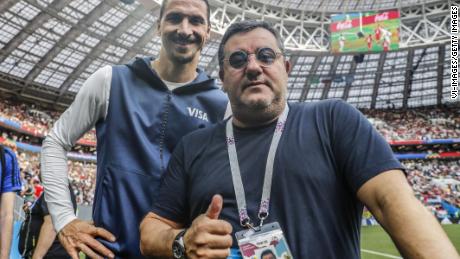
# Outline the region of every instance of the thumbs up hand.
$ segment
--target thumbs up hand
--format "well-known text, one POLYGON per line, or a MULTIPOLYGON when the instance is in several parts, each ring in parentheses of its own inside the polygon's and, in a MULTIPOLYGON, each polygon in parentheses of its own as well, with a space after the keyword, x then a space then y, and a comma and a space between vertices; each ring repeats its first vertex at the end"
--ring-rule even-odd
POLYGON ((186 232, 184 236, 184 240, 187 257, 191 259, 200 258, 219 258, 226 259, 230 254, 230 248, 232 244, 232 227, 228 222, 218 219, 223 207, 223 198, 219 195, 214 195, 206 212, 198 217, 193 221, 191 227, 186 232))
POLYGON ((214 195, 208 208, 205 214, 208 218, 213 219, 218 219, 219 216, 223 206, 223 199, 221 195, 214 195))

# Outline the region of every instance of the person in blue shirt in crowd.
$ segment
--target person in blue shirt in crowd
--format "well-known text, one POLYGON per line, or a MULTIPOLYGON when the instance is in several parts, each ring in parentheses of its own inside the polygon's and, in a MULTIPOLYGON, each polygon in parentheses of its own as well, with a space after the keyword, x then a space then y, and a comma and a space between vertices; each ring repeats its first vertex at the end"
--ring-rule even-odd
POLYGON ((10 255, 10 251, 13 233, 14 202, 16 194, 16 192, 21 191, 20 169, 15 153, 10 149, 1 145, 0 146, 0 158, 1 162, 0 173, 0 259, 9 259, 10 255))
POLYGON ((264 21, 243 21, 232 24, 225 33, 219 48, 220 74, 224 90, 228 93, 233 113, 232 119, 185 136, 175 150, 161 185, 158 198, 140 225, 142 253, 148 256, 183 258, 226 258, 240 247, 245 258, 251 258, 271 246, 273 240, 278 240, 274 250, 278 258, 360 258, 360 227, 363 205, 367 207, 390 235, 404 258, 459 258, 458 253, 436 220, 416 198, 406 179, 401 165, 386 142, 359 111, 341 100, 325 100, 312 103, 286 103, 288 75, 291 65, 284 55, 283 43, 276 31, 264 21), (244 232, 238 240, 248 240, 252 237, 262 235, 259 226, 282 230, 285 238, 264 231, 264 239, 251 239, 240 244, 234 234, 244 232), (277 250, 287 243, 293 256, 286 250, 277 250))
POLYGON ((201 50, 210 36, 210 12, 207 0, 165 0, 161 6, 157 29, 162 42, 158 57, 137 58, 129 64, 103 67, 90 76, 80 90, 71 106, 63 113, 43 142, 41 160, 41 171, 45 190, 45 198, 59 239, 73 259, 78 259, 78 250, 92 258, 113 257, 131 259, 142 258, 139 247, 139 223, 148 211, 158 192, 161 177, 165 171, 172 152, 179 140, 187 133, 210 125, 222 120, 227 107, 228 99, 224 92, 218 88, 214 80, 198 67, 201 50), (97 141, 97 180, 93 208, 94 225, 88 222, 77 219, 73 210, 69 192, 66 154, 81 136, 95 125, 97 141))

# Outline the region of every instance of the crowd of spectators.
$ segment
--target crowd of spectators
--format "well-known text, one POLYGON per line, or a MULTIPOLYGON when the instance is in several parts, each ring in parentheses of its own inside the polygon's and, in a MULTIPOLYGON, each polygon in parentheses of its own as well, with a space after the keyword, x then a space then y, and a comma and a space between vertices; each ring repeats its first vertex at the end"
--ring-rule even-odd
POLYGON ((395 140, 420 140, 460 138, 460 108, 456 107, 447 107, 443 108, 423 108, 404 110, 393 109, 391 110, 363 110, 363 112, 377 129, 388 141, 395 140))
MULTIPOLYGON (((362 111, 375 127, 388 141, 397 140, 418 140, 460 138, 460 108, 424 108, 405 110, 394 109, 390 110, 366 110, 362 111)), ((443 205, 447 203, 456 208, 460 208, 460 160, 438 160, 432 159, 430 160, 417 160, 403 161, 407 168, 408 180, 412 186, 417 197, 441 220, 450 214, 443 205)), ((59 112, 38 109, 33 105, 29 105, 8 100, 0 100, 0 117, 18 123, 29 132, 33 132, 35 136, 45 136, 59 115, 59 112)), ((76 195, 78 204, 83 205, 91 205, 93 200, 96 177, 96 163, 74 161, 68 160, 70 182, 76 195)), ((39 174, 39 154, 16 150, 18 154, 24 186, 21 194, 25 199, 26 203, 31 202, 38 196, 43 189, 41 185, 39 174)), ((5 139, 30 143, 28 135, 12 136, 4 132, 0 135, 5 139)), ((84 140, 96 142, 95 133, 93 129, 83 137, 84 140)))
POLYGON ((457 222, 460 218, 460 160, 409 160, 403 162, 407 170, 407 178, 413 189, 415 194, 426 207, 441 221, 446 217, 457 222), (450 212, 449 210, 450 206, 454 207, 450 212))
MULTIPOLYGON (((37 109, 34 105, 30 105, 23 103, 19 103, 9 100, 2 99, 0 102, 0 117, 7 119, 16 123, 20 124, 22 129, 24 129, 31 133, 35 136, 41 137, 46 136, 48 132, 52 127, 54 123, 60 115, 60 112, 53 111, 41 109, 37 109)), ((91 130, 82 137, 82 140, 90 141, 91 142, 96 142, 95 131, 91 130)))
POLYGON ((92 205, 94 196, 96 177, 96 163, 87 163, 72 161, 69 160, 68 162, 70 181, 72 187, 76 196, 77 203, 85 205, 92 205))
POLYGON ((0 103, 0 116, 9 120, 15 122, 28 129, 36 135, 40 135, 42 136, 46 134, 54 121, 53 119, 60 115, 58 112, 48 111, 40 111, 36 109, 33 105, 30 106, 26 104, 22 103, 16 103, 9 100, 2 100, 0 103))
MULTIPOLYGON (((422 107, 424 108, 410 109, 406 110, 400 109, 378 110, 361 110, 379 131, 388 141, 395 140, 422 140, 437 139, 460 138, 460 111, 459 107, 430 108, 422 107)), ((0 116, 20 124, 31 131, 40 136, 45 136, 56 120, 59 116, 60 112, 38 109, 33 105, 15 102, 10 100, 0 100, 0 116)), ((95 143, 96 139, 94 130, 92 130, 84 135, 81 139, 95 143)))
MULTIPOLYGON (((68 160, 69 176, 69 180, 76 197, 78 205, 92 205, 93 201, 96 178, 96 164, 92 163, 68 160)), ((23 183, 23 187, 20 195, 24 198, 25 203, 32 204, 35 199, 39 197, 41 192, 43 189, 41 185, 40 172, 40 161, 38 153, 23 152, 18 149, 18 161, 20 166, 21 176, 23 183)))

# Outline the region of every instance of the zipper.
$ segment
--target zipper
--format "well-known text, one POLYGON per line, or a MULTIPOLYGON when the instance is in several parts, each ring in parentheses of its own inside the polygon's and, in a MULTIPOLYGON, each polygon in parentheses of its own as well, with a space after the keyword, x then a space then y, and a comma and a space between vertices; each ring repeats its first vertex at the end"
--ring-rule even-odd
POLYGON ((162 120, 161 128, 160 132, 159 151, 161 167, 160 169, 161 175, 165 172, 164 151, 165 140, 166 136, 166 127, 168 122, 169 114, 169 108, 172 94, 171 91, 168 91, 166 106, 165 112, 163 113, 162 120))

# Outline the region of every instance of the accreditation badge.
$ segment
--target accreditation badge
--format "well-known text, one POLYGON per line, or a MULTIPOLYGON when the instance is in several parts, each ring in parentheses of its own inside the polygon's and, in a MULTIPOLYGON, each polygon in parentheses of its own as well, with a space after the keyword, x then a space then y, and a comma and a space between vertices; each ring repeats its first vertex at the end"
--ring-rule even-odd
POLYGON ((293 259, 293 257, 288 246, 287 242, 281 229, 277 221, 263 226, 240 231, 235 234, 239 248, 244 259, 293 259))

